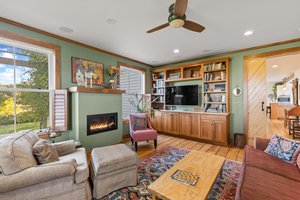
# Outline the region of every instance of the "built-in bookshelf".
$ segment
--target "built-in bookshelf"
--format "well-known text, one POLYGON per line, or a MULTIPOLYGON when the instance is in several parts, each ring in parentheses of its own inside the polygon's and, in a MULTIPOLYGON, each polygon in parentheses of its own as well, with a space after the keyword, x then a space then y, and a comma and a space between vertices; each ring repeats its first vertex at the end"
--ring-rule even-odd
POLYGON ((152 73, 152 84, 151 101, 152 101, 151 106, 154 109, 160 109, 158 110, 164 109, 165 101, 165 72, 163 71, 156 71, 152 73))
POLYGON ((229 108, 229 67, 230 57, 226 58, 218 59, 203 62, 199 62, 186 65, 170 67, 153 71, 151 79, 152 85, 152 89, 151 94, 154 101, 151 105, 153 109, 165 109, 165 97, 164 95, 166 86, 169 86, 175 82, 195 80, 199 81, 199 85, 202 85, 202 105, 200 105, 203 112, 220 113, 228 113, 230 109, 229 108))
POLYGON ((205 112, 218 113, 227 113, 229 110, 229 64, 230 58, 224 58, 203 63, 203 106, 202 110, 205 112))

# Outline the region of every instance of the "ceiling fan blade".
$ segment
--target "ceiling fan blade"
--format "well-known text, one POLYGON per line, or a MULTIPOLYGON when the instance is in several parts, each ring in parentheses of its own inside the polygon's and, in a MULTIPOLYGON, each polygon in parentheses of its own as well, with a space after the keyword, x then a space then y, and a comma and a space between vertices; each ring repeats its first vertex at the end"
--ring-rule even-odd
POLYGON ((174 7, 174 12, 173 14, 179 17, 183 17, 185 13, 187 8, 188 0, 176 0, 174 7))
POLYGON ((206 28, 201 25, 191 21, 186 20, 183 27, 189 30, 197 32, 201 32, 206 28))
POLYGON ((166 27, 169 26, 169 23, 165 23, 165 24, 159 26, 147 31, 147 33, 151 33, 157 31, 166 27))

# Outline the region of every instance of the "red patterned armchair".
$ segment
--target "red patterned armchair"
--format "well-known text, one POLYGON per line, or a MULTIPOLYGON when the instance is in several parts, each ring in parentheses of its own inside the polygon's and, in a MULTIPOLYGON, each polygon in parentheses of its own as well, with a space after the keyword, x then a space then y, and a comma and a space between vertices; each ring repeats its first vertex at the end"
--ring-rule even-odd
POLYGON ((149 117, 146 113, 139 113, 137 114, 130 114, 129 123, 130 129, 130 133, 132 144, 135 143, 135 149, 137 152, 137 142, 143 141, 154 140, 154 145, 156 149, 157 145, 157 131, 152 128, 149 117))

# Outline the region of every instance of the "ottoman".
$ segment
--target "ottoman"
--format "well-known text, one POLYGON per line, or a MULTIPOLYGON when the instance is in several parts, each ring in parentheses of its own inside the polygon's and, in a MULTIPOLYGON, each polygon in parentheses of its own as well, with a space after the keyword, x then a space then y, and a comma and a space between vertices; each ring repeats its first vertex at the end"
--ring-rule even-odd
POLYGON ((124 144, 119 144, 115 145, 105 147, 94 148, 91 153, 91 177, 93 185, 93 198, 100 198, 114 191, 124 187, 137 185, 137 164, 138 158, 135 152, 130 149, 124 144))

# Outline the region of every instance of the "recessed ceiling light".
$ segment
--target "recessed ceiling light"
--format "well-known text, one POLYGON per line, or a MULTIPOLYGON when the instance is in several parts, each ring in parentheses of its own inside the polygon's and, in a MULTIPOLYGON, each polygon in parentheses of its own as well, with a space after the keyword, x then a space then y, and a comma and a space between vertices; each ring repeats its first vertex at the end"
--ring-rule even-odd
POLYGON ((64 32, 67 33, 72 33, 75 31, 71 28, 66 26, 60 26, 59 29, 64 32))
POLYGON ((172 51, 176 54, 180 52, 180 50, 179 49, 175 49, 172 51))
POLYGON ((106 18, 106 22, 109 24, 116 24, 118 22, 116 20, 112 18, 108 18, 107 20, 106 18))
POLYGON ((273 65, 272 68, 277 68, 279 66, 277 65, 273 65))
POLYGON ((251 30, 249 30, 245 32, 244 35, 247 36, 254 34, 253 33, 253 31, 251 30))

